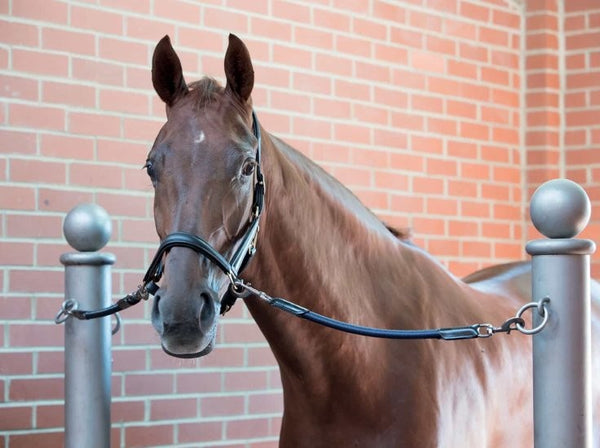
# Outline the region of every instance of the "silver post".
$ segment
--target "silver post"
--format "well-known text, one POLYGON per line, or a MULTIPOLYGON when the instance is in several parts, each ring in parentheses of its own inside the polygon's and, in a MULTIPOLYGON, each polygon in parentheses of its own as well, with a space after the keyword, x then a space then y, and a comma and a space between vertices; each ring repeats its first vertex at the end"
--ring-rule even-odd
MULTIPOLYGON (((109 317, 85 321, 70 317, 65 321, 65 448, 110 448, 111 355, 111 330, 109 317)), ((111 233, 111 223, 110 218, 104 209, 94 204, 82 204, 71 210, 66 217, 63 226, 63 232, 69 244, 80 252, 63 254, 59 259, 65 267, 65 300, 76 300, 79 309, 99 309, 111 304, 111 284, 110 267, 115 261, 115 255, 97 252, 109 241, 111 233)))
MULTIPOLYGON (((544 235, 550 239, 535 240, 528 243, 525 250, 532 256, 532 290, 534 302, 549 297, 549 321, 543 331, 533 337, 534 440, 536 448, 592 447, 591 364, 591 337, 590 256, 595 250, 595 244, 592 240, 574 239, 588 224, 591 212, 590 200, 584 190, 574 182, 564 179, 558 179, 545 183, 537 189, 532 198, 530 207, 533 224, 544 235)), ((541 316, 534 311, 534 327, 540 323, 541 316)))

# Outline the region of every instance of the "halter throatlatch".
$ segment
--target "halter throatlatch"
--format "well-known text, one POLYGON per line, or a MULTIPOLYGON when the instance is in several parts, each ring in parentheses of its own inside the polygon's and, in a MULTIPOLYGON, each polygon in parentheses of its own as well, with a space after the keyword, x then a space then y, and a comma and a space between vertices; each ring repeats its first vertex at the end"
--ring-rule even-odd
POLYGON ((251 216, 245 232, 237 244, 238 246, 231 258, 228 260, 207 242, 199 236, 184 232, 177 232, 170 234, 163 239, 144 277, 144 287, 151 294, 155 294, 159 288, 157 284, 162 276, 164 268, 164 257, 173 247, 182 247, 190 249, 207 258, 221 270, 229 278, 230 286, 221 300, 221 314, 225 314, 234 304, 238 297, 244 296, 245 291, 238 286, 240 282, 238 276, 243 270, 256 251, 256 244, 259 228, 259 222, 264 206, 265 185, 260 165, 261 149, 261 135, 259 123, 254 111, 252 111, 253 123, 253 133, 258 142, 256 153, 256 180, 254 188, 253 203, 251 209, 251 216))

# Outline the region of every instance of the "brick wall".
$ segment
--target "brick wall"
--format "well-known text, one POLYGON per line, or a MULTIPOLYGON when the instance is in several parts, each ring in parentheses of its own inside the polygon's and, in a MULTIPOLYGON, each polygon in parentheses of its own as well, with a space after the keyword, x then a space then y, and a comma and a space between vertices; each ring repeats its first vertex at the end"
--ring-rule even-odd
MULTIPOLYGON (((113 276, 115 297, 135 288, 157 245, 152 219, 152 187, 140 168, 165 115, 163 106, 151 89, 149 66, 154 44, 165 34, 171 35, 189 80, 208 74, 223 80, 222 66, 228 31, 236 33, 247 43, 254 61, 257 81, 253 97, 262 125, 312 157, 341 180, 391 225, 413 228, 414 240, 438 257, 458 276, 485 265, 522 258, 525 238, 534 235, 525 218, 526 200, 534 187, 547 178, 565 174, 584 184, 597 204, 600 192, 594 180, 600 165, 594 146, 600 141, 598 45, 600 10, 594 2, 527 1, 526 8, 516 0, 316 0, 312 1, 240 0, 185 1, 181 0, 0 0, 0 447, 62 446, 63 329, 52 323, 63 297, 63 272, 57 257, 68 249, 60 233, 63 215, 77 203, 92 201, 106 207, 113 219, 113 236, 107 250, 118 255, 113 276)), ((236 307, 221 324, 217 350, 207 358, 188 362, 164 356, 149 322, 147 304, 124 312, 124 328, 113 340, 113 446, 214 446, 257 447, 276 446, 282 405, 278 371, 266 343, 242 305, 236 307)), ((600 234, 596 213, 587 237, 600 234)))

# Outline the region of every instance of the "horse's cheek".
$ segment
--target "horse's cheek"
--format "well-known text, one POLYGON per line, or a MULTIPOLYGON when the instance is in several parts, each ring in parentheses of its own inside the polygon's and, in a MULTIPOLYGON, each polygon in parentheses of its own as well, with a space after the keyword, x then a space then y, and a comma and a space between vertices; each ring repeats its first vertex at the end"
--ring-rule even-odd
POLYGON ((232 238, 240 234, 245 227, 248 221, 247 217, 249 216, 250 201, 245 198, 240 198, 239 192, 232 190, 227 194, 222 202, 222 207, 223 225, 229 238, 232 238))

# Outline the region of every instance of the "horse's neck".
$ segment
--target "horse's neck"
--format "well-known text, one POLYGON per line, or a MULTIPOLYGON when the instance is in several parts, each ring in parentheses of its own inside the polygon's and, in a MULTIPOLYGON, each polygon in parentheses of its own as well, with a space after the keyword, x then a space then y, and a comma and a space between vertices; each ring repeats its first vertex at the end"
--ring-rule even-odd
POLYGON ((394 237, 387 229, 352 193, 308 159, 282 142, 275 140, 276 144, 266 146, 265 176, 267 187, 265 214, 261 226, 256 264, 262 266, 262 277, 257 278, 256 282, 276 289, 273 294, 290 294, 305 306, 338 313, 353 312, 352 308, 358 308, 361 315, 365 312, 366 302, 354 303, 339 294, 353 291, 352 285, 357 282, 371 282, 376 275, 376 269, 386 264, 395 271, 402 269, 403 259, 389 254, 393 252, 400 253, 405 246, 394 237))
POLYGON ((391 289, 386 294, 374 298, 382 307, 389 298, 395 302, 405 300, 404 309, 411 309, 418 296, 407 297, 408 291, 421 292, 432 287, 447 291, 448 287, 460 290, 459 282, 430 256, 418 248, 404 243, 397 239, 373 213, 369 210, 346 188, 311 161, 289 146, 267 135, 264 153, 264 169, 267 188, 265 213, 262 219, 257 256, 252 264, 257 268, 249 270, 253 274, 260 270, 261 274, 255 278, 256 284, 275 288, 274 294, 290 293, 305 306, 315 306, 322 311, 327 309, 342 313, 350 308, 358 308, 359 315, 368 312, 369 303, 365 302, 372 294, 355 303, 343 297, 331 297, 331 301, 325 303, 324 296, 334 296, 341 291, 351 293, 355 284, 374 284, 377 291, 377 284, 387 284, 391 289), (422 274, 424 269, 435 278, 434 284, 422 274), (316 294, 309 296, 303 292, 307 289, 317 289, 316 294), (401 281, 392 288, 389 281, 401 281))
MULTIPOLYGON (((392 328, 415 328, 432 325, 443 326, 439 314, 445 310, 431 304, 433 288, 448 296, 460 296, 461 285, 426 254, 397 240, 374 215, 359 202, 354 195, 308 160, 281 142, 267 138, 264 150, 264 168, 267 187, 266 205, 258 241, 258 251, 247 272, 249 280, 257 287, 274 296, 280 296, 328 316, 365 325, 392 328)), ((359 362, 368 362, 370 353, 362 353, 361 348, 371 351, 360 337, 351 339, 327 330, 326 342, 316 339, 324 334, 312 324, 263 306, 251 299, 246 302, 282 365, 289 361, 297 369, 308 352, 314 352, 315 347, 327 351, 327 346, 335 347, 336 342, 345 346, 359 362)), ((446 306, 453 307, 452 298, 446 306)))

